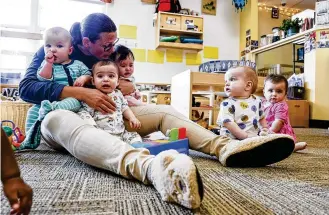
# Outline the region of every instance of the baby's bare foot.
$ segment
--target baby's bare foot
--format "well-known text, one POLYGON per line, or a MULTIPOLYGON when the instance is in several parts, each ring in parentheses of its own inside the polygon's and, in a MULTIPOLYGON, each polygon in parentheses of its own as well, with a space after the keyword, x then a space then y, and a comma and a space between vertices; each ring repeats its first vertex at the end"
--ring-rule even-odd
POLYGON ((295 143, 295 145, 294 152, 302 150, 306 148, 307 147, 307 143, 305 142, 299 142, 295 143))

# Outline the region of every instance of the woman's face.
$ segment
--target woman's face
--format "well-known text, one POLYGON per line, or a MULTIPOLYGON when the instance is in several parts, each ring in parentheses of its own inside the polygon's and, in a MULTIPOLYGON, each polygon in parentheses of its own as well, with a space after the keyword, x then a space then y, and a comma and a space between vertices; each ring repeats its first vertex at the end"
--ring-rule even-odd
POLYGON ((100 38, 93 43, 88 39, 88 40, 84 45, 93 56, 100 60, 108 60, 110 55, 113 51, 114 45, 118 42, 117 33, 115 32, 102 32, 104 33, 100 33, 100 38))

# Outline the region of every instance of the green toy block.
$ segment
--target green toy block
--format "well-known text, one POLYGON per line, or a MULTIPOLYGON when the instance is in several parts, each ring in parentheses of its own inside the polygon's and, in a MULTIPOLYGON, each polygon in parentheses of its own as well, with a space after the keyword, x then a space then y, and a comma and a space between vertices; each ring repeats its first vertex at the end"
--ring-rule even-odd
POLYGON ((169 140, 171 141, 175 141, 179 139, 179 129, 178 128, 174 128, 170 130, 169 135, 169 140))

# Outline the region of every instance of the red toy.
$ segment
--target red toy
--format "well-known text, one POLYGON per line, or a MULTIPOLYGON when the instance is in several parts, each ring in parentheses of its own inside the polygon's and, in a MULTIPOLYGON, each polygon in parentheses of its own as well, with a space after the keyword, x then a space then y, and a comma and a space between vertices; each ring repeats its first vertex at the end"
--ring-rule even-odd
POLYGON ((174 128, 168 131, 167 132, 166 136, 168 136, 170 141, 175 141, 186 138, 186 128, 180 127, 182 128, 174 128))

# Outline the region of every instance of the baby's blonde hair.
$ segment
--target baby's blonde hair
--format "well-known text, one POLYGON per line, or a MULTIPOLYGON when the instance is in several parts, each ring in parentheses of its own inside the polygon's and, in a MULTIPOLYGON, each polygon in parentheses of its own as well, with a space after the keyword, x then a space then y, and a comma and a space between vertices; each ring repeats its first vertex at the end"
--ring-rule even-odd
POLYGON ((65 40, 70 42, 71 45, 72 43, 72 37, 70 33, 65 29, 61 27, 54 27, 47 29, 44 34, 44 39, 45 41, 47 37, 52 36, 59 36, 61 34, 64 38, 65 40))
POLYGON ((230 70, 237 69, 242 69, 245 75, 245 79, 248 81, 251 81, 253 86, 252 87, 251 94, 252 92, 252 94, 256 92, 258 84, 258 77, 256 71, 250 67, 246 66, 238 66, 240 67, 235 67, 230 69, 230 70))

